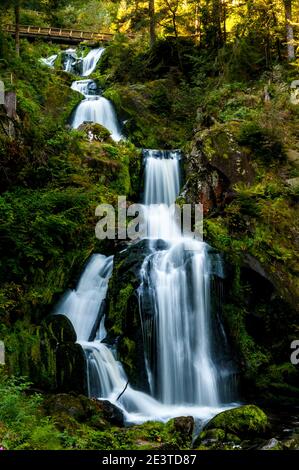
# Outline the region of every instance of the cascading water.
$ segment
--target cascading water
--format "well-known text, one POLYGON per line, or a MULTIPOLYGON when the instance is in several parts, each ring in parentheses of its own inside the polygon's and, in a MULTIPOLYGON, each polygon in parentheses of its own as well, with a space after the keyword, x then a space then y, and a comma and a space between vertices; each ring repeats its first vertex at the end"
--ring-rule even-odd
POLYGON ((86 98, 76 107, 71 124, 74 129, 78 128, 83 122, 92 122, 101 124, 109 130, 113 139, 118 142, 122 137, 116 114, 110 101, 103 97, 97 94, 91 94, 92 86, 96 87, 95 81, 90 80, 85 80, 81 81, 77 81, 72 84, 72 88, 83 94, 86 98))
POLYGON ((213 349, 213 331, 211 317, 210 284, 212 269, 209 253, 209 247, 204 243, 180 234, 180 230, 175 225, 170 206, 176 199, 179 193, 179 168, 180 152, 170 152, 165 159, 165 153, 154 151, 146 151, 145 184, 145 202, 149 237, 151 241, 151 253, 144 261, 142 271, 142 283, 139 291, 141 308, 143 314, 143 298, 150 299, 154 317, 150 324, 153 331, 149 331, 145 322, 143 327, 144 335, 155 337, 155 343, 150 350, 146 351, 149 379, 153 394, 164 403, 176 405, 183 404, 213 406, 219 406, 223 399, 222 389, 228 390, 229 386, 223 382, 231 380, 233 374, 224 374, 222 367, 216 365, 213 349), (167 245, 166 249, 156 249, 155 239, 163 238, 167 245))
POLYGON ((40 61, 45 65, 51 68, 53 68, 56 60, 58 56, 59 55, 55 54, 47 58, 41 58, 40 61))
MULTIPOLYGON (((111 132, 112 139, 118 142, 123 138, 119 122, 112 103, 101 95, 96 84, 93 80, 86 79, 73 82, 71 88, 76 91, 82 94, 84 98, 75 109, 71 121, 71 126, 76 129, 85 122, 89 122, 101 124, 111 132)), ((75 49, 69 49, 63 52, 63 67, 66 72, 75 74, 79 73, 83 77, 87 77, 93 73, 105 49, 101 48, 91 49, 87 55, 83 58, 78 58, 77 54, 75 49)), ((57 54, 45 59, 40 60, 49 67, 53 67, 57 58, 57 54)))
POLYGON ((103 48, 96 48, 96 49, 89 50, 91 51, 82 59, 83 65, 82 72, 82 76, 86 77, 90 75, 94 70, 102 55, 105 49, 103 48))
MULTIPOLYGON (((145 258, 141 272, 142 281, 139 290, 141 314, 143 325, 145 355, 151 389, 151 396, 133 389, 127 382, 127 378, 122 366, 115 358, 115 351, 104 342, 106 334, 104 323, 104 303, 112 268, 113 258, 95 254, 84 270, 76 290, 66 294, 55 312, 68 316, 74 326, 78 340, 85 352, 87 360, 87 371, 89 396, 108 399, 123 409, 127 423, 139 423, 149 420, 159 420, 166 421, 172 417, 187 415, 192 415, 205 422, 221 411, 234 406, 231 386, 232 369, 225 363, 219 361, 213 350, 213 325, 210 305, 211 275, 222 276, 222 266, 218 256, 213 261, 206 244, 181 235, 173 220, 173 214, 169 206, 178 196, 180 184, 180 153, 148 151, 145 160, 145 211, 149 228, 151 253, 145 258), (150 299, 150 322, 144 310, 145 298, 150 299), (159 250, 161 234, 164 238, 164 248, 159 250), (161 231, 159 227, 167 226, 161 231), (154 342, 148 338, 155 338, 154 342)), ((225 343, 224 328, 220 329, 220 338, 225 343)), ((88 86, 87 80, 82 86, 88 86)))
MULTIPOLYGON (((105 98, 98 92, 96 83, 91 80, 74 81, 71 88, 84 95, 85 99, 78 105, 74 112, 71 124, 74 129, 78 128, 83 122, 91 122, 100 124, 107 128, 111 133, 112 138, 116 141, 120 141, 122 137, 119 123, 113 106, 110 101, 105 98)), ((104 51, 104 48, 92 49, 83 60, 82 71, 82 76, 87 77, 93 72, 104 51)))

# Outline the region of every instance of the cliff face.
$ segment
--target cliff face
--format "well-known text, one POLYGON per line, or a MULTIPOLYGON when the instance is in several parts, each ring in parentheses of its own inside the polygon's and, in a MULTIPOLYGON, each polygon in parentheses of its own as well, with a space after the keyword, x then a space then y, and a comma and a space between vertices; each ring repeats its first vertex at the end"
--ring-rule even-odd
POLYGON ((251 145, 251 136, 247 134, 247 143, 242 134, 242 124, 235 122, 215 124, 196 133, 185 159, 186 183, 183 192, 186 202, 202 202, 204 214, 204 231, 206 241, 225 255, 227 269, 226 290, 222 314, 239 360, 242 392, 247 395, 259 388, 258 396, 273 400, 276 394, 288 401, 297 393, 298 370, 290 362, 290 342, 297 337, 299 283, 297 262, 298 232, 296 226, 297 211, 294 185, 290 185, 289 175, 294 163, 287 158, 289 151, 281 146, 279 152, 276 142, 267 141, 267 146, 272 145, 271 162, 267 164, 261 157, 268 150, 263 148, 266 136, 259 135, 255 147, 251 145))

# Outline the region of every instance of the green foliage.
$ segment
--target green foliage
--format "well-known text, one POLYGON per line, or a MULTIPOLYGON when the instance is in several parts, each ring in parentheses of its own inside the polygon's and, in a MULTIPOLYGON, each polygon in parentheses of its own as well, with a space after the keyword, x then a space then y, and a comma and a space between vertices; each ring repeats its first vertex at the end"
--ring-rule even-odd
POLYGON ((274 162, 276 163, 283 161, 285 157, 282 144, 276 137, 275 135, 269 133, 269 131, 263 129, 257 124, 253 122, 248 122, 241 127, 240 131, 239 140, 240 144, 249 146, 252 150, 257 158, 259 158, 259 161, 267 165, 268 165, 274 162))
POLYGON ((9 378, 0 370, 0 391, 1 395, 0 410, 0 442, 5 449, 34 450, 55 450, 60 448, 59 433, 55 428, 54 423, 48 418, 43 416, 40 409, 42 401, 42 397, 36 393, 27 396, 25 392, 28 388, 30 384, 22 379, 9 378))

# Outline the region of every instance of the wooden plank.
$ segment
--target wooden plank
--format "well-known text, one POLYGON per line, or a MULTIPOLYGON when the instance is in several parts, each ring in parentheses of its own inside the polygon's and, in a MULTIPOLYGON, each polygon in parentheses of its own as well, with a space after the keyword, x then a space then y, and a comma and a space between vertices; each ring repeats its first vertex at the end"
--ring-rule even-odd
MULTIPOLYGON (((20 25, 20 34, 23 36, 33 37, 36 36, 47 36, 53 38, 57 37, 58 38, 67 38, 75 40, 77 39, 86 40, 100 40, 107 41, 111 40, 115 35, 111 33, 104 33, 91 31, 87 31, 67 29, 47 27, 40 27, 28 25, 20 25)), ((15 25, 9 24, 3 28, 8 32, 15 33, 15 25)), ((133 37, 133 34, 128 36, 133 37)))

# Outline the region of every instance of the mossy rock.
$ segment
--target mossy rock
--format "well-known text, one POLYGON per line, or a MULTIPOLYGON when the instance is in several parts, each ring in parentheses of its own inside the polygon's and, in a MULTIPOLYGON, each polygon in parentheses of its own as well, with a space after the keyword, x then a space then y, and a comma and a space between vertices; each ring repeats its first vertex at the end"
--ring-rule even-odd
POLYGON ((144 351, 141 320, 139 310, 139 303, 137 290, 141 282, 140 275, 140 270, 144 259, 148 251, 148 240, 142 240, 115 255, 113 271, 109 284, 107 299, 108 311, 106 318, 106 326, 108 334, 108 341, 117 345, 118 356, 122 363, 130 380, 133 387, 149 392, 149 388, 144 357, 144 351))
POLYGON ((225 411, 217 415, 209 422, 205 428, 206 431, 215 428, 224 430, 226 434, 230 433, 236 435, 241 438, 247 438, 247 437, 263 435, 269 427, 269 423, 267 415, 259 408, 255 405, 246 405, 225 411))
POLYGON ((193 448, 200 449, 202 446, 211 447, 214 449, 219 448, 223 448, 223 446, 232 446, 241 444, 241 439, 237 435, 229 433, 222 429, 216 428, 212 429, 209 429, 201 432, 194 442, 193 448))
POLYGON ((176 444, 179 445, 180 449, 184 448, 188 449, 192 446, 192 442, 194 427, 194 418, 191 416, 184 416, 182 417, 178 417, 171 420, 166 425, 168 433, 172 436, 172 439, 174 439, 176 444))
POLYGON ((81 124, 78 128, 78 130, 84 132, 87 136, 89 138, 92 140, 103 142, 107 141, 112 142, 113 142, 111 138, 111 132, 106 128, 100 124, 96 123, 86 123, 88 122, 81 124))
POLYGON ((143 423, 144 424, 129 427, 122 430, 118 430, 114 427, 114 434, 118 441, 122 449, 155 450, 171 450, 190 449, 192 444, 192 437, 194 425, 194 419, 191 417, 177 417, 165 423, 152 421, 143 423))
POLYGON ((59 393, 61 394, 52 395, 47 397, 44 402, 43 407, 46 413, 54 418, 59 429, 66 429, 73 430, 77 429, 80 424, 84 423, 94 429, 102 431, 108 429, 112 425, 120 427, 124 426, 124 417, 122 411, 118 407, 106 400, 99 401, 91 399, 83 395, 78 395, 71 393, 59 393))
POLYGON ((194 442, 193 448, 197 448, 201 445, 206 445, 211 442, 216 442, 221 441, 222 443, 225 439, 226 434, 224 430, 222 429, 215 428, 213 429, 209 429, 201 432, 194 442))

